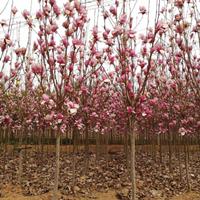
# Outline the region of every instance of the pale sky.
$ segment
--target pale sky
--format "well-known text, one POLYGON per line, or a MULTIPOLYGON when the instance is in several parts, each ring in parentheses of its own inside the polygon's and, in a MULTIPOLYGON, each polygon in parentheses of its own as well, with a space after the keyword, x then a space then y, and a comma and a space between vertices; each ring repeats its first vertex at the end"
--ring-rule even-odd
MULTIPOLYGON (((9 18, 10 12, 12 5, 12 1, 14 6, 18 9, 17 15, 16 13, 14 24, 16 25, 12 29, 12 34, 11 36, 12 40, 16 46, 26 47, 28 39, 28 27, 25 22, 22 16, 22 13, 25 9, 29 11, 35 16, 36 11, 39 10, 39 5, 38 0, 0 0, 1 4, 0 5, 0 20, 6 20, 9 24, 9 18), (21 25, 19 30, 19 21, 21 25), (32 6, 30 5, 32 1, 32 6), (20 40, 20 43, 17 41, 20 40)), ((148 23, 149 27, 150 26, 154 25, 155 19, 156 8, 160 0, 126 0, 128 11, 127 9, 128 16, 131 10, 133 21, 133 29, 138 32, 138 34, 147 32, 145 31, 148 23), (147 10, 149 9, 149 18, 147 14, 143 16, 139 13, 139 6, 145 6, 147 10), (146 22, 149 20, 149 23, 146 22)), ((95 2, 93 3, 87 3, 88 18, 90 18, 90 23, 87 25, 89 33, 92 29, 95 24, 96 26, 98 15, 98 10, 96 4, 96 0, 86 0, 88 2, 95 2)), ((115 0, 101 0, 104 4, 104 8, 109 11, 110 6, 114 4, 115 0)), ((103 19, 100 14, 98 21, 98 26, 100 30, 103 25, 103 19)), ((68 1, 65 0, 56 0, 58 6, 63 7, 61 6, 68 1)), ((36 33, 33 31, 31 34, 32 41, 36 41, 37 37, 36 33)), ((4 37, 5 33, 1 28, 0 31, 0 39, 4 37)), ((123 0, 119 0, 120 5, 122 5, 123 0)), ((166 2, 166 0, 161 0, 161 2, 166 2)), ((137 44, 139 50, 140 44, 137 44)), ((86 1, 82 0, 83 4, 86 1)), ((39 29, 36 27, 36 32, 39 29)), ((37 22, 36 25, 37 27, 37 22)))
MULTIPOLYGON (((8 21, 9 19, 10 12, 11 6, 13 1, 13 5, 17 7, 18 11, 15 21, 16 23, 20 22, 24 22, 24 20, 21 14, 25 8, 26 9, 30 11, 31 8, 31 14, 35 14, 39 7, 39 5, 38 0, 4 0, 0 0, 1 4, 0 5, 0 13, 2 13, 0 16, 0 20, 4 19, 4 20, 8 21), (32 5, 31 7, 31 3, 32 1, 32 5)), ((131 1, 130 2, 130 7, 134 7, 133 12, 133 17, 135 18, 136 24, 140 20, 139 11, 139 6, 145 6, 147 9, 149 0, 128 0, 127 2, 131 1)), ((89 18, 91 18, 90 26, 92 27, 96 18, 97 18, 97 8, 96 3, 87 3, 88 13, 89 18)), ((157 0, 150 0, 150 18, 150 23, 155 21, 154 20, 153 16, 155 16, 155 14, 156 4, 157 0)), ((137 28, 141 31, 145 29, 146 27, 147 21, 147 17, 144 17, 140 24, 137 28)), ((27 27, 22 25, 21 30, 21 38, 22 36, 25 40, 27 36, 25 35, 28 32, 27 27)), ((115 0, 104 0, 105 8, 109 9, 109 6, 113 4, 115 0)), ((58 5, 61 6, 67 1, 65 0, 57 0, 58 5)), ((0 30, 0 39, 2 36, 2 30, 0 30)), ((87 2, 91 2, 91 0, 86 0, 86 3, 87 2)), ((122 0, 119 0, 120 3, 122 3, 122 0)), ((85 2, 85 0, 82 0, 82 2, 85 2)), ((100 19, 99 22, 101 22, 100 19)), ((15 35, 18 33, 14 34, 15 35)))

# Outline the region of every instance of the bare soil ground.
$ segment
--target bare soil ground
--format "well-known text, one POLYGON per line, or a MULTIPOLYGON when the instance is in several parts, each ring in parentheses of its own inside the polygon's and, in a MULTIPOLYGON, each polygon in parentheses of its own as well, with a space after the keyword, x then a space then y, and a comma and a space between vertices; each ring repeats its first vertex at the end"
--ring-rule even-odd
MULTIPOLYGON (((59 188, 61 200, 87 200, 91 199, 104 200, 127 200, 129 196, 129 192, 131 187, 130 178, 130 174, 126 157, 123 152, 123 146, 110 146, 108 156, 102 149, 101 156, 97 159, 94 153, 95 146, 90 147, 90 153, 86 159, 85 154, 81 149, 75 154, 71 153, 71 146, 63 147, 60 160, 61 166, 59 188), (88 170, 85 174, 85 167, 87 158, 89 162, 88 170), (116 194, 122 195, 117 198, 116 194), (75 186, 72 185, 75 180, 75 186)), ((137 192, 138 200, 200 200, 200 160, 199 153, 194 151, 190 152, 189 172, 192 189, 192 193, 186 193, 187 189, 186 176, 186 169, 184 164, 185 156, 183 151, 180 156, 180 165, 176 153, 173 153, 172 160, 172 173, 169 172, 169 156, 167 152, 163 153, 163 162, 159 165, 159 155, 154 156, 154 152, 144 150, 144 148, 152 148, 148 146, 144 146, 141 150, 138 146, 136 157, 137 192), (182 179, 180 179, 180 167, 182 171, 182 179)), ((23 153, 23 169, 21 189, 19 187, 19 152, 11 150, 14 147, 9 147, 10 152, 4 152, 0 153, 0 200, 51 200, 52 194, 51 192, 54 184, 55 154, 53 146, 48 146, 48 154, 46 150, 42 153, 40 148, 37 146, 23 153)))
MULTIPOLYGON (((6 186, 3 190, 4 196, 2 197, 0 197, 0 200, 51 200, 52 198, 52 193, 50 192, 46 194, 34 196, 24 196, 22 193, 21 189, 18 187, 10 186, 6 186)), ((94 199, 99 200, 117 200, 117 198, 115 196, 115 191, 109 191, 105 193, 96 192, 93 194, 92 194, 90 198, 88 197, 83 197, 77 196, 77 197, 69 195, 68 196, 64 196, 60 194, 57 195, 61 198, 59 199, 72 200, 90 200, 94 199)))
MULTIPOLYGON (((3 190, 4 196, 2 197, 0 197, 0 200, 51 200, 52 196, 52 195, 50 192, 46 194, 34 196, 26 196, 22 195, 22 192, 19 187, 10 186, 6 186, 3 190)), ((59 193, 60 199, 75 200, 93 200, 91 199, 100 200, 117 200, 116 196, 116 192, 111 190, 105 193, 103 192, 104 193, 97 192, 90 196, 92 197, 88 198, 90 197, 79 197, 67 196, 63 196, 60 194, 59 193)), ((200 193, 190 192, 191 193, 187 193, 174 197, 170 198, 170 200, 200 200, 200 193)), ((162 197, 161 199, 157 198, 156 200, 162 200, 162 197)), ((153 200, 152 198, 150 199, 146 199, 149 200, 153 200)))

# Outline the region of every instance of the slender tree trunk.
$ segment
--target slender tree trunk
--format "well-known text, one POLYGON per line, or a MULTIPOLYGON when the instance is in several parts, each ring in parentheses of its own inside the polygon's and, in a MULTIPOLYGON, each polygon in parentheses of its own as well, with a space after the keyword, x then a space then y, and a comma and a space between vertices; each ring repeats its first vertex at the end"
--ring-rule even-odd
POLYGON ((22 186, 22 178, 23 174, 22 176, 23 172, 23 150, 21 149, 19 149, 19 173, 18 177, 20 186, 22 186))
POLYGON ((168 135, 168 139, 169 153, 169 171, 172 172, 172 145, 171 141, 172 143, 171 138, 171 133, 169 130, 168 135))
POLYGON ((23 135, 22 130, 19 134, 19 150, 18 148, 19 152, 19 167, 18 176, 18 180, 21 187, 22 185, 22 181, 23 167, 23 157, 22 142, 22 133, 23 135))
POLYGON ((131 195, 131 200, 135 200, 137 199, 136 196, 136 165, 135 167, 136 161, 135 153, 136 151, 136 141, 135 143, 136 134, 134 124, 131 123, 131 128, 132 132, 130 136, 131 138, 131 182, 132 186, 131 195))
POLYGON ((188 149, 187 138, 185 138, 184 146, 185 156, 185 160, 186 174, 187 188, 188 192, 191 191, 190 179, 189 172, 189 164, 188 153, 188 149))
POLYGON ((128 134, 125 134, 124 143, 124 150, 126 158, 126 164, 128 169, 129 167, 129 153, 128 149, 129 145, 128 142, 129 144, 128 140, 129 136, 128 134))
POLYGON ((55 178, 54 191, 53 200, 58 200, 58 193, 59 179, 60 163, 60 141, 61 137, 59 132, 56 136, 56 165, 55 174, 55 178))
POLYGON ((96 133, 96 165, 98 163, 100 155, 100 137, 99 133, 96 133))
POLYGON ((0 129, 0 153, 2 151, 3 153, 3 132, 1 128, 0 129))
POLYGON ((200 161, 200 131, 198 134, 198 146, 199 154, 198 152, 199 158, 200 161))
POLYGON ((109 156, 108 152, 109 150, 108 146, 109 140, 109 135, 107 134, 105 134, 105 147, 106 161, 106 166, 108 167, 109 160, 109 156))
POLYGON ((85 137, 85 174, 89 173, 88 172, 89 166, 89 138, 88 127, 86 128, 85 137))
POLYGON ((78 151, 78 147, 77 149, 78 143, 78 135, 76 131, 74 129, 73 134, 73 164, 72 168, 73 172, 73 177, 72 181, 73 191, 76 191, 74 190, 76 183, 76 161, 77 163, 76 158, 76 154, 78 151))
POLYGON ((180 182, 182 182, 182 170, 181 161, 180 148, 176 149, 178 150, 178 158, 179 166, 179 170, 180 182))
POLYGON ((159 158, 160 164, 161 167, 162 163, 162 149, 161 138, 161 134, 158 134, 158 140, 159 152, 159 156, 160 160, 159 158))

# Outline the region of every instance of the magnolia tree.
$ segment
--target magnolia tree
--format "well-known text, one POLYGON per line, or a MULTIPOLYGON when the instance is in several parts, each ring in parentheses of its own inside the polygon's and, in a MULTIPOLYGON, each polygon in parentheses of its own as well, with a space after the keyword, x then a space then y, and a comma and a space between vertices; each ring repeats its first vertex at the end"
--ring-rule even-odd
MULTIPOLYGON (((140 115, 144 117, 146 116, 145 109, 142 105, 147 100, 145 89, 149 79, 158 66, 157 62, 159 57, 163 56, 164 45, 160 42, 163 38, 168 28, 165 22, 161 21, 162 17, 161 9, 157 9, 155 20, 152 27, 147 27, 145 35, 137 33, 136 28, 138 25, 134 20, 131 13, 128 8, 126 1, 123 1, 122 7, 117 0, 114 5, 108 10, 103 10, 104 22, 103 38, 106 46, 105 49, 109 63, 114 68, 115 76, 114 83, 120 93, 123 100, 126 106, 127 113, 129 114, 127 121, 129 128, 129 132, 131 140, 131 170, 132 192, 132 199, 136 199, 136 185, 135 162, 135 139, 137 132, 137 127, 136 118, 140 115), (112 23, 108 22, 112 20, 112 23)), ((145 7, 140 6, 138 12, 142 19, 148 12, 145 7)))
MULTIPOLYGON (((200 136, 199 129, 199 82, 200 78, 199 69, 199 42, 199 19, 197 5, 194 1, 176 0, 172 2, 158 0, 153 21, 150 20, 150 10, 142 6, 135 10, 135 3, 132 8, 125 0, 121 3, 113 0, 113 5, 107 9, 101 1, 97 1, 99 21, 88 31, 89 20, 86 7, 78 1, 69 1, 60 8, 55 0, 43 0, 38 2, 40 8, 33 17, 29 11, 24 10, 22 14, 30 32, 34 31, 35 35, 32 41, 28 40, 26 47, 18 45, 12 41, 12 24, 18 9, 12 7, 9 24, 2 20, 0 25, 5 29, 5 34, 0 43, 1 52, 0 57, 0 124, 3 131, 14 132, 18 135, 22 144, 22 134, 35 131, 41 138, 45 131, 50 130, 56 134, 56 166, 54 192, 54 199, 58 199, 57 195, 59 179, 60 140, 62 135, 72 131, 74 140, 80 132, 84 135, 85 147, 85 170, 87 174, 89 163, 89 134, 95 135, 97 146, 99 145, 99 136, 109 133, 124 134, 126 139, 125 145, 128 146, 129 136, 131 140, 131 166, 132 200, 136 199, 135 145, 136 136, 142 134, 151 138, 157 138, 160 146, 160 162, 162 162, 162 152, 161 143, 162 135, 167 135, 169 147, 169 167, 172 171, 171 145, 173 140, 180 144, 187 137, 200 136), (139 27, 145 27, 145 31, 141 32, 139 27), (187 12, 191 12, 189 20, 187 16, 187 12), (135 11, 140 19, 134 17, 135 11), (147 26, 142 21, 146 20, 147 26)), ((190 183, 187 175, 188 189, 190 183)), ((188 171, 188 160, 185 165, 188 171)))
MULTIPOLYGON (((56 1, 40 1, 41 9, 36 14, 36 19, 38 20, 39 26, 37 31, 38 39, 34 42, 32 59, 30 61, 30 67, 31 65, 30 74, 31 72, 34 80, 38 82, 38 86, 42 92, 42 97, 43 101, 41 103, 47 105, 47 114, 44 118, 57 133, 56 140, 56 167, 54 193, 54 199, 58 199, 57 195, 59 178, 60 138, 61 134, 66 131, 70 116, 76 114, 79 107, 79 103, 80 99, 77 96, 81 83, 83 82, 86 75, 85 71, 85 66, 83 62, 84 56, 84 50, 85 26, 87 19, 86 10, 78 1, 68 2, 61 8, 59 8, 56 1)), ((30 13, 24 10, 23 15, 29 25, 32 26, 30 13)))

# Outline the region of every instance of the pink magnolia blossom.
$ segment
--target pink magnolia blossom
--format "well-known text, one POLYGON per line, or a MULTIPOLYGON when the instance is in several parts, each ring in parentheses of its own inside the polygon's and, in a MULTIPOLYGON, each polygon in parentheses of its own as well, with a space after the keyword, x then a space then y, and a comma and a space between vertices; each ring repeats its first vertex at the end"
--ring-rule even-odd
POLYGON ((8 63, 6 62, 10 61, 10 56, 6 55, 3 60, 4 63, 8 63))
POLYGON ((72 113, 72 115, 76 114, 80 106, 77 104, 71 101, 68 101, 67 104, 68 109, 71 115, 72 113))
POLYGON ((40 64, 33 64, 32 67, 32 72, 35 74, 42 75, 43 73, 43 66, 40 64))
POLYGON ((145 7, 144 6, 140 6, 139 9, 139 10, 142 15, 146 14, 147 11, 145 7))
POLYGON ((57 4, 54 3, 53 8, 53 10, 57 17, 61 14, 61 11, 57 4))
POLYGON ((132 107, 130 106, 128 106, 127 109, 128 114, 130 114, 135 113, 132 107))
POLYGON ((42 20, 44 16, 42 11, 40 10, 36 12, 36 19, 41 20, 42 20))
POLYGON ((12 10, 12 12, 14 16, 17 12, 18 11, 16 7, 14 7, 16 6, 12 7, 11 12, 12 10))
POLYGON ((124 14, 120 16, 120 20, 119 21, 121 25, 125 24, 127 21, 127 16, 128 15, 124 14))
POLYGON ((180 136, 185 136, 187 134, 187 130, 183 127, 179 128, 179 131, 178 132, 182 135, 180 136))
POLYGON ((22 14, 25 19, 27 20, 30 16, 30 12, 28 10, 24 10, 22 14))
POLYGON ((2 78, 4 74, 2 73, 4 72, 0 72, 0 80, 2 78))
POLYGON ((47 94, 43 94, 42 97, 45 102, 48 102, 50 98, 49 97, 47 94))
POLYGON ((117 9, 113 6, 111 6, 109 10, 111 14, 112 13, 115 17, 117 14, 117 9))
POLYGON ((64 118, 63 114, 59 113, 56 115, 56 117, 57 123, 60 124, 62 123, 64 118))
POLYGON ((76 38, 72 40, 73 45, 79 46, 84 44, 83 43, 80 39, 79 39, 76 38))

